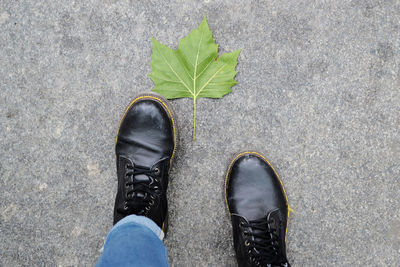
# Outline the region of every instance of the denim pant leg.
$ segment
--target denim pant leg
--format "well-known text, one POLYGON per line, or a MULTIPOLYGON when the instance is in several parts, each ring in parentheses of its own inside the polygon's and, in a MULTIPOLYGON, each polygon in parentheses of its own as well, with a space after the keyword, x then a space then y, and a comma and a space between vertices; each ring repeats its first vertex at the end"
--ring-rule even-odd
POLYGON ((151 220, 143 216, 130 215, 119 221, 110 231, 106 239, 103 252, 96 266, 96 267, 115 266, 153 266, 157 267, 164 266, 169 266, 167 252, 162 240, 164 234, 160 228, 151 220))

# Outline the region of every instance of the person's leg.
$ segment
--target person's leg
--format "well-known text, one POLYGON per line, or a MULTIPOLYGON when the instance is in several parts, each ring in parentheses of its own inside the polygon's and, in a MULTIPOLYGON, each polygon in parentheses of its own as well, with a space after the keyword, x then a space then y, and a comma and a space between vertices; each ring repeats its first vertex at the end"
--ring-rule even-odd
POLYGON ((96 267, 119 266, 129 266, 133 267, 150 266, 168 266, 168 259, 166 249, 162 241, 163 233, 161 229, 151 220, 143 216, 130 215, 119 221, 110 231, 106 239, 103 252, 96 266, 96 267))
POLYGON ((168 266, 168 262, 166 250, 161 240, 167 231, 168 223, 167 189, 169 180, 169 172, 174 156, 176 148, 177 132, 176 121, 173 117, 173 113, 167 100, 158 95, 150 93, 136 97, 128 107, 124 114, 117 132, 116 145, 116 153, 118 185, 114 209, 114 226, 106 240, 103 253, 98 262, 98 266, 168 266))
POLYGON ((286 253, 286 237, 287 225, 289 214, 289 206, 287 198, 282 182, 274 169, 266 159, 260 154, 256 152, 243 152, 236 156, 229 167, 225 183, 225 188, 226 204, 231 217, 233 233, 234 246, 239 267, 274 266, 290 266, 286 253))

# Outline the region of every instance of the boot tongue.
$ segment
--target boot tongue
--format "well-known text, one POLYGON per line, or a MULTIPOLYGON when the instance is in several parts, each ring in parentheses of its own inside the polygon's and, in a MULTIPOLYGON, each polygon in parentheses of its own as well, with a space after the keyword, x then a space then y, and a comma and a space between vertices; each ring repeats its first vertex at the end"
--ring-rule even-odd
POLYGON ((139 175, 135 175, 134 179, 136 180, 134 181, 145 182, 150 182, 151 180, 149 176, 144 174, 137 174, 139 175))
MULTIPOLYGON (((261 224, 263 229, 264 230, 253 228, 252 231, 253 233, 259 235, 254 237, 254 241, 261 243, 270 242, 272 247, 272 241, 268 241, 265 239, 272 239, 274 238, 273 233, 278 236, 278 242, 280 243, 281 237, 280 239, 281 235, 280 230, 283 228, 279 226, 282 221, 282 218, 279 209, 277 209, 268 213, 264 218, 260 218, 260 219, 256 221, 265 221, 261 224), (263 238, 257 236, 264 236, 263 238), (268 223, 266 222, 269 221, 268 223)), ((255 250, 256 254, 261 252, 256 249, 255 250)), ((283 244, 280 244, 280 248, 281 246, 283 244)))
MULTIPOLYGON (((137 174, 139 175, 135 175, 134 180, 140 182, 146 183, 150 183, 151 182, 151 178, 147 175, 143 174, 137 174)), ((147 194, 139 189, 133 193, 133 196, 136 197, 141 198, 145 198, 147 194)), ((139 187, 141 186, 139 185, 135 185, 139 187)))
MULTIPOLYGON (((254 237, 254 241, 258 242, 259 243, 263 243, 265 239, 264 238, 258 237, 259 236, 266 236, 264 237, 267 238, 268 232, 267 234, 266 230, 262 230, 253 228, 252 231, 252 233, 257 235, 259 235, 254 237)), ((256 248, 254 249, 258 254, 261 252, 256 249, 256 248)), ((264 226, 267 227, 269 226, 264 226)), ((269 236, 268 237, 269 239, 269 236)))

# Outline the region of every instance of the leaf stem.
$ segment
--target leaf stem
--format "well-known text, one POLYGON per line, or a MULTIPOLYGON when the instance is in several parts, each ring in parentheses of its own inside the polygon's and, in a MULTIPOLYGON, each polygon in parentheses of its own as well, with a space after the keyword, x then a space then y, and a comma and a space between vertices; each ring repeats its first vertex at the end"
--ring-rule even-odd
POLYGON ((196 125, 196 97, 193 98, 194 109, 194 113, 193 126, 193 141, 195 141, 195 137, 196 125))

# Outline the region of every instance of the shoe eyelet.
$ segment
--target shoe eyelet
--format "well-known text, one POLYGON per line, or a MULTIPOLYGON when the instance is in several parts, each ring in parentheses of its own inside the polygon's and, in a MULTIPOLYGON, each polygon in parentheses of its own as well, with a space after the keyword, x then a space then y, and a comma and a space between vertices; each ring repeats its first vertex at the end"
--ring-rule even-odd
POLYGON ((144 209, 147 211, 151 210, 150 209, 150 207, 148 206, 144 209))
POLYGON ((125 165, 125 170, 133 169, 134 167, 134 165, 129 165, 131 164, 127 163, 125 165))
POLYGON ((239 224, 240 227, 244 227, 244 222, 242 220, 239 224))
POLYGON ((154 200, 152 200, 149 202, 150 206, 153 206, 155 204, 154 200))
POLYGON ((126 200, 124 203, 124 210, 128 210, 128 208, 127 204, 128 204, 126 200))
POLYGON ((246 239, 244 243, 246 247, 250 246, 250 242, 247 240, 246 239))
POLYGON ((129 188, 129 186, 126 182, 125 184, 125 188, 129 188))
POLYGON ((161 174, 160 173, 160 169, 159 168, 155 168, 154 170, 154 174, 157 175, 161 174))

